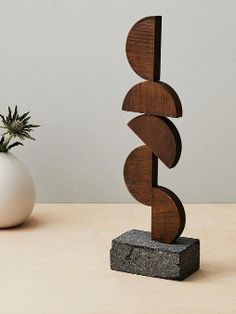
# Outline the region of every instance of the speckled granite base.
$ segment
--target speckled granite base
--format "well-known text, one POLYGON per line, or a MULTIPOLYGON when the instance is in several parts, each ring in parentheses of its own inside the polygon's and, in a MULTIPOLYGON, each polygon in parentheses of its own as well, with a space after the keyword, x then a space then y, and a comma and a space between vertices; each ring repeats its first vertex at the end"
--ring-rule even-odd
POLYGON ((112 240, 112 247, 110 251, 110 257, 111 269, 145 276, 177 280, 183 280, 191 274, 199 269, 200 263, 200 241, 197 239, 182 237, 176 240, 176 242, 172 244, 168 244, 152 241, 150 232, 139 230, 131 230, 112 240))

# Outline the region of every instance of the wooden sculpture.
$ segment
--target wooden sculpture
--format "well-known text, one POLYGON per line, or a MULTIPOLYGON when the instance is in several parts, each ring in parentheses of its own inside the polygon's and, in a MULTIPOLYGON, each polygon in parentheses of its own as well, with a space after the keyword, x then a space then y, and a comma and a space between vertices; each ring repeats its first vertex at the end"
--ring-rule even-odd
POLYGON ((130 65, 135 72, 146 81, 139 83, 130 89, 125 98, 123 104, 122 110, 143 113, 130 121, 128 125, 133 132, 143 141, 145 145, 138 147, 131 152, 126 161, 124 167, 124 179, 127 187, 132 196, 140 202, 152 207, 152 221, 151 225, 152 235, 152 239, 160 242, 171 243, 177 239, 183 231, 185 224, 185 212, 182 204, 178 197, 171 191, 166 188, 159 185, 158 180, 158 158, 169 168, 174 167, 178 162, 181 152, 181 138, 175 126, 167 117, 177 118, 182 116, 182 108, 180 100, 175 91, 168 85, 160 81, 161 55, 161 37, 162 17, 158 16, 145 18, 137 22, 131 29, 128 35, 126 45, 126 54, 130 65))

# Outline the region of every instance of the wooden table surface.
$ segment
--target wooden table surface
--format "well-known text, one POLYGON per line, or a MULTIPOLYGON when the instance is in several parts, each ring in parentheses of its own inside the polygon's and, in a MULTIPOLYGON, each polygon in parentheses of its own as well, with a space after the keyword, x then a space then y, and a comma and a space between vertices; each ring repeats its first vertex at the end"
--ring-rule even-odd
POLYGON ((0 314, 11 314, 45 314, 122 313, 166 314, 181 313, 213 314, 221 313, 236 313, 236 252, 235 248, 236 238, 235 228, 236 222, 236 204, 186 204, 187 224, 184 232, 185 236, 201 238, 201 270, 182 282, 151 278, 113 271, 109 270, 109 252, 111 239, 132 228, 150 230, 150 208, 137 204, 38 204, 28 222, 19 227, 1 231, 0 244, 0 314))

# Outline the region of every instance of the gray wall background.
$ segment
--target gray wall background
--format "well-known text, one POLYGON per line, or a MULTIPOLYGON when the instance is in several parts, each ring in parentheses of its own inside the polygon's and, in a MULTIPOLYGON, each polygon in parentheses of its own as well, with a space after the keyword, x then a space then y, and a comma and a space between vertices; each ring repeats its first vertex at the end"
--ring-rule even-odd
POLYGON ((180 0, 146 1, 82 0, 7 0, 0 3, 0 111, 5 113, 8 105, 18 104, 22 110, 30 110, 34 121, 43 126, 34 133, 38 142, 27 142, 24 148, 16 148, 15 153, 30 169, 37 186, 37 202, 129 202, 133 200, 124 186, 122 175, 123 164, 130 151, 141 143, 125 124, 135 115, 121 110, 122 101, 128 90, 142 79, 137 76, 128 65, 124 51, 124 47, 127 34, 132 25, 140 18, 151 15, 163 15, 162 70, 161 79, 171 85, 178 93, 182 101, 184 116, 174 121, 182 137, 183 149, 179 164, 172 171, 161 165, 159 183, 171 189, 185 202, 236 202, 236 183, 235 163, 236 157, 236 59, 236 21, 235 16, 236 4, 234 0, 223 1, 211 0, 200 1, 180 0))

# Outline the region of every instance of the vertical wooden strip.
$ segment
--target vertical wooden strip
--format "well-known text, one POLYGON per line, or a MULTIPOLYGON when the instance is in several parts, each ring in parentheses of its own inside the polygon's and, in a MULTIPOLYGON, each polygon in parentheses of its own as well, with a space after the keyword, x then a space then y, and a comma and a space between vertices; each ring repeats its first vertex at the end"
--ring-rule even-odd
POLYGON ((152 153, 152 188, 157 187, 158 183, 158 159, 156 155, 152 153))
POLYGON ((161 43, 162 25, 162 16, 155 16, 155 30, 154 37, 155 35, 154 42, 154 66, 153 77, 153 81, 156 82, 160 80, 161 66, 161 43))

